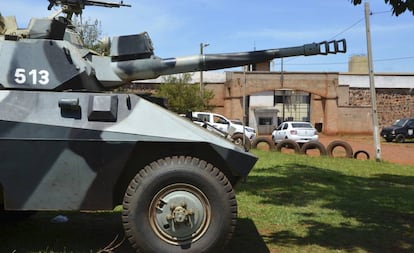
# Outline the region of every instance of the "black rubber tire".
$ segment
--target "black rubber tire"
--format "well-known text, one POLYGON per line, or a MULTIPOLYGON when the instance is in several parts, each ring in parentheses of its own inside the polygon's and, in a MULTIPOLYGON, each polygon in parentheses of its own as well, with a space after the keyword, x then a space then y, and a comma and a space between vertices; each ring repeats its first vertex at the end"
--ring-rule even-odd
POLYGON ((405 141, 405 136, 402 134, 398 134, 395 138, 396 142, 400 143, 404 143, 405 141))
POLYGON ((232 136, 233 143, 241 147, 243 147, 244 147, 245 150, 248 151, 251 149, 251 145, 252 145, 251 141, 245 136, 245 141, 244 146, 243 145, 243 134, 241 133, 237 133, 232 136))
POLYGON ((257 137, 252 143, 251 147, 254 149, 256 149, 258 144, 261 143, 266 143, 268 146, 270 151, 274 151, 276 148, 275 144, 270 138, 266 137, 257 137))
POLYGON ((123 204, 122 219, 126 236, 138 253, 155 252, 167 252, 174 253, 183 252, 187 253, 210 252, 218 252, 230 239, 235 227, 237 218, 237 202, 232 186, 227 178, 219 169, 204 161, 196 158, 180 156, 181 157, 169 157, 153 162, 140 171, 130 183, 125 194, 123 204), (200 200, 200 208, 194 208, 191 212, 196 211, 194 216, 190 216, 187 221, 191 219, 193 226, 181 222, 177 225, 165 216, 159 216, 172 212, 177 203, 185 202, 185 209, 191 208, 193 198, 200 200), (181 240, 172 233, 183 233, 181 240), (205 214, 205 218, 194 217, 201 213, 205 214), (192 230, 196 226, 198 231, 183 231, 187 229, 192 230), (201 220, 203 225, 196 224, 201 220))
POLYGON ((355 158, 353 159, 358 159, 358 155, 363 154, 366 156, 366 160, 369 160, 370 158, 370 156, 368 152, 363 150, 359 150, 355 152, 353 156, 355 158))
POLYGON ((300 151, 301 154, 307 154, 307 150, 310 149, 318 149, 320 153, 321 156, 325 156, 327 155, 327 151, 324 145, 321 143, 317 141, 310 141, 305 143, 304 143, 301 148, 300 151))
POLYGON ((285 139, 277 143, 276 147, 276 151, 281 152, 283 147, 284 148, 294 149, 295 153, 299 154, 300 152, 300 148, 298 143, 292 140, 285 139))
POLYGON ((392 137, 393 138, 387 137, 389 138, 385 138, 386 142, 392 142, 394 138, 392 137))
POLYGON ((326 148, 327 152, 330 157, 334 157, 333 151, 336 147, 340 147, 344 148, 345 152, 345 157, 348 158, 353 158, 353 150, 350 144, 344 141, 340 140, 335 140, 328 144, 328 145, 326 148))

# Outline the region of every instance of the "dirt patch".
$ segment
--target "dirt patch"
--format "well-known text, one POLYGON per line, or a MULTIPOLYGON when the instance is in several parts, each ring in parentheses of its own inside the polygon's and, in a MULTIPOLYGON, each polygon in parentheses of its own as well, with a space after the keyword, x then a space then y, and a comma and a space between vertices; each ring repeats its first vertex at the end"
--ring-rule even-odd
MULTIPOLYGON (((405 165, 414 165, 414 142, 398 143, 393 142, 389 143, 381 139, 380 145, 381 151, 381 160, 400 164, 405 165)), ((376 160, 376 154, 374 151, 374 144, 373 137, 368 135, 344 136, 330 136, 320 135, 318 140, 326 146, 330 143, 335 140, 340 140, 348 142, 351 146, 354 153, 360 150, 367 151, 371 159, 376 160)), ((364 157, 362 153, 360 157, 364 157)))

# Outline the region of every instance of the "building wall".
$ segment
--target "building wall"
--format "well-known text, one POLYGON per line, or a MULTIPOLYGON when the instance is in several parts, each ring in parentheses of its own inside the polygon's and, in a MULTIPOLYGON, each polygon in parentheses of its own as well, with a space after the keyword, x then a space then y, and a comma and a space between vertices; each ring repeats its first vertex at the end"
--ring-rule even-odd
MULTIPOLYGON (((227 72, 224 87, 224 92, 225 106, 224 115, 229 118, 242 118, 243 114, 242 105, 243 96, 247 97, 254 94, 265 91, 273 91, 283 89, 302 91, 316 95, 322 98, 320 101, 316 100, 312 102, 313 104, 310 114, 310 120, 313 124, 317 120, 322 122, 324 134, 337 134, 337 99, 338 73, 330 73, 324 72, 318 73, 282 72, 268 72, 256 71, 254 72, 227 72), (316 119, 314 116, 315 114, 319 116, 316 119)), ((253 127, 258 127, 255 125, 249 125, 253 127)))
MULTIPOLYGON (((390 124, 399 118, 408 117, 414 117, 414 95, 412 94, 412 90, 407 88, 403 89, 387 89, 384 88, 380 89, 376 89, 377 111, 378 116, 378 120, 380 127, 390 124)), ((365 88, 353 88, 349 90, 350 106, 359 107, 370 107, 370 90, 365 88)))
POLYGON ((218 113, 223 115, 224 113, 225 103, 223 89, 223 83, 209 83, 205 85, 205 89, 210 90, 214 93, 214 97, 213 98, 210 102, 215 108, 214 107, 214 112, 218 113))
MULTIPOLYGON (((290 89, 303 91, 311 93, 310 111, 310 122, 321 126, 324 134, 361 134, 372 133, 372 118, 370 102, 370 92, 367 75, 358 74, 320 73, 289 73, 267 72, 228 72, 220 97, 224 98, 224 108, 218 112, 230 118, 243 119, 243 96, 249 97, 250 95, 264 93, 281 89, 290 89)), ((377 91, 377 109, 380 128, 391 123, 396 119, 402 117, 414 117, 414 75, 406 74, 384 74, 375 76, 377 91)), ((249 114, 251 126, 256 127, 256 123, 249 114)))
MULTIPOLYGON (((213 91, 215 96, 211 103, 215 106, 214 111, 231 119, 243 119, 243 98, 246 98, 246 104, 249 105, 249 96, 256 94, 273 94, 274 90, 287 89, 307 92, 311 94, 310 105, 310 123, 321 125, 324 134, 347 134, 372 133, 369 79, 366 74, 325 72, 316 73, 302 72, 286 72, 252 71, 246 72, 205 73, 205 88, 213 91), (211 73, 214 78, 210 78, 211 73)), ((379 127, 388 125, 398 118, 405 117, 414 117, 414 74, 404 73, 375 74, 375 81, 379 127)), ((141 82, 130 86, 131 91, 136 90, 152 91, 160 81, 155 80, 147 83, 141 82)), ((250 126, 255 127, 257 119, 248 114, 250 126)), ((261 108, 257 106, 253 109, 267 114, 262 109, 279 109, 277 108, 261 108)), ((252 108, 246 108, 246 112, 252 113, 252 108)), ((198 83, 196 74, 193 82, 198 83)))

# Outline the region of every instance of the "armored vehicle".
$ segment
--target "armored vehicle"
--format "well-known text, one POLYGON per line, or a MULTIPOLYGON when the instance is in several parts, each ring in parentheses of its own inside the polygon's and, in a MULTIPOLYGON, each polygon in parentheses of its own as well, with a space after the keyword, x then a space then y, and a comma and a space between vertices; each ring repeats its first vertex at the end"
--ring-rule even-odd
POLYGON ((55 7, 61 8, 61 13, 48 18, 32 18, 27 29, 17 28, 15 17, 0 17, 0 203, 3 211, 46 210, 112 210, 115 206, 122 205, 122 219, 126 236, 137 252, 218 252, 230 237, 234 229, 237 217, 237 204, 233 187, 250 172, 256 161, 256 157, 223 138, 219 137, 183 118, 133 94, 105 92, 136 80, 154 78, 158 76, 185 72, 226 68, 267 61, 279 57, 336 53, 346 51, 345 40, 309 44, 296 47, 231 54, 216 54, 162 59, 154 55, 152 41, 147 33, 113 37, 110 44, 110 54, 106 57, 84 47, 80 36, 71 21, 73 15, 80 14, 86 6, 120 7, 126 4, 97 1, 77 0, 49 0, 49 10, 55 7))

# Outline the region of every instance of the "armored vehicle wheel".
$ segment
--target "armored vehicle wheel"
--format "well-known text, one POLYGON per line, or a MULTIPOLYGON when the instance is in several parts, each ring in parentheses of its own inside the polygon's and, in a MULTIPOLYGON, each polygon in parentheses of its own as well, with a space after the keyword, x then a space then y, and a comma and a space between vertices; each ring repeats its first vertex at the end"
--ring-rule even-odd
POLYGON ((180 156, 181 157, 169 157, 153 162, 138 173, 130 183, 124 196, 122 218, 126 235, 133 247, 139 252, 185 252, 189 253, 208 252, 218 252, 231 236, 235 226, 237 215, 237 203, 232 186, 226 177, 220 170, 205 162, 196 158, 180 156))

